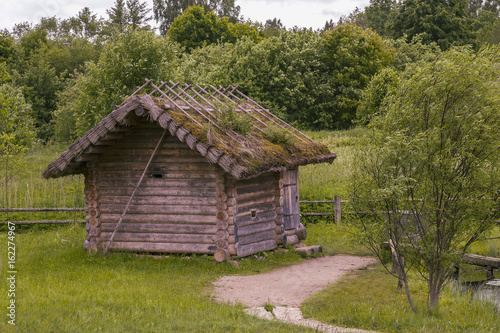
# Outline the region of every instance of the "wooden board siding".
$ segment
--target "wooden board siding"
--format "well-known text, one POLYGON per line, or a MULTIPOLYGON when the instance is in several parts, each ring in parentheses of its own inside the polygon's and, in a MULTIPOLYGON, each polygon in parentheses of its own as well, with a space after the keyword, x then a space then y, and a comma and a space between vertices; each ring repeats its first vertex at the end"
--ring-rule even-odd
POLYGON ((283 223, 285 230, 294 230, 298 228, 300 224, 299 196, 298 181, 298 167, 297 169, 287 170, 283 172, 281 181, 282 185, 281 187, 282 207, 283 223))
MULTIPOLYGON (((224 230, 218 215, 222 208, 217 190, 217 182, 223 182, 216 166, 210 164, 197 152, 190 149, 187 144, 179 142, 177 138, 167 135, 154 157, 139 189, 132 200, 130 207, 113 239, 110 249, 152 252, 191 253, 200 253, 213 254, 224 245, 224 235, 218 231, 224 230)), ((97 162, 93 162, 98 171, 99 211, 100 232, 98 241, 102 245, 107 243, 133 191, 139 180, 150 157, 163 131, 158 125, 144 123, 135 126, 118 141, 109 146, 99 146, 97 162)))
POLYGON ((272 173, 245 180, 236 181, 234 185, 233 193, 235 197, 235 205, 232 210, 234 217, 234 226, 229 228, 229 232, 233 237, 237 256, 241 257, 264 251, 271 250, 277 247, 276 235, 276 222, 277 216, 275 200, 275 186, 276 178, 272 173))

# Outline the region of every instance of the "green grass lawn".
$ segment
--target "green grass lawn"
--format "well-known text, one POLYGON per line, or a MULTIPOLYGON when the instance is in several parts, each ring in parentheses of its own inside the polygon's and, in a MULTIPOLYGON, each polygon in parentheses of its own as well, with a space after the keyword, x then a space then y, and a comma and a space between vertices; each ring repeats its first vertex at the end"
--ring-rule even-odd
POLYGON ((328 324, 368 329, 383 332, 420 332, 424 333, 435 332, 500 332, 500 310, 490 302, 480 301, 460 285, 453 283, 447 286, 442 293, 439 310, 435 313, 429 314, 426 307, 426 286, 424 282, 417 281, 415 276, 410 282, 414 302, 418 310, 418 314, 414 314, 411 310, 404 292, 399 292, 396 287, 397 280, 389 275, 379 263, 375 268, 355 272, 310 298, 302 307, 304 316, 313 318, 328 324))
MULTIPOLYGON (((270 253, 262 260, 252 257, 239 260, 242 268, 236 268, 229 263, 218 263, 209 256, 174 256, 158 259, 148 256, 141 257, 128 253, 114 253, 108 256, 100 255, 88 256, 83 247, 85 232, 83 226, 63 226, 51 230, 23 231, 16 236, 16 264, 17 268, 16 297, 16 322, 15 331, 22 332, 301 332, 305 329, 270 321, 262 320, 243 314, 243 306, 231 306, 214 302, 210 294, 211 283, 222 275, 235 274, 253 274, 303 260, 294 253, 270 253)), ((12 326, 7 324, 6 305, 8 301, 6 284, 2 283, 0 299, 4 313, 0 325, 0 332, 14 331, 12 326)), ((2 281, 6 281, 5 261, 6 255, 6 233, 1 234, 2 281)))

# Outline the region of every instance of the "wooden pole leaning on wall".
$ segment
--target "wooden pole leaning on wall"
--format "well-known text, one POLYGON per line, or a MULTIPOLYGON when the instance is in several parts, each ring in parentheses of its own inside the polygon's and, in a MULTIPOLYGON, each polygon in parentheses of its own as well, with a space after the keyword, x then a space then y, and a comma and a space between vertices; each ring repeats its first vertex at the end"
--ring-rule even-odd
POLYGON ((341 199, 340 195, 335 195, 334 198, 334 212, 335 222, 336 224, 340 224, 341 222, 341 217, 342 213, 341 208, 341 199))
POLYGON ((145 175, 156 153, 164 138, 168 128, 169 127, 165 128, 154 150, 151 155, 147 164, 136 186, 133 191, 123 212, 107 244, 105 249, 104 254, 108 254, 107 253, 116 233, 126 214, 131 204, 132 200, 135 195, 136 192, 140 186, 145 175))

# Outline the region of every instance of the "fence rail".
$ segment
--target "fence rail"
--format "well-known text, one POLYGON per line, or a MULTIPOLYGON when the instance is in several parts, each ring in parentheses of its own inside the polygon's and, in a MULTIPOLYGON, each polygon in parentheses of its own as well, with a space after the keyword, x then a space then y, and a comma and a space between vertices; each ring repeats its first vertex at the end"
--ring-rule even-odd
MULTIPOLYGON (((12 212, 10 213, 23 212, 78 212, 85 211, 84 207, 64 208, 45 208, 0 208, 0 213, 7 213, 12 212)), ((42 224, 58 224, 81 223, 85 223, 85 220, 77 219, 67 219, 65 220, 29 220, 9 221, 14 223, 19 225, 42 224)), ((0 225, 7 225, 8 221, 0 221, 0 225)))
MULTIPOLYGON (((388 213, 385 211, 368 211, 348 212, 342 211, 342 204, 349 203, 351 200, 342 200, 339 195, 335 195, 333 200, 303 201, 298 202, 301 204, 333 204, 333 212, 308 212, 300 214, 303 216, 329 216, 333 215, 337 224, 341 223, 341 219, 342 215, 359 214, 379 214, 388 213)), ((76 212, 85 211, 84 207, 75 207, 73 208, 0 208, 0 213, 15 212, 76 212)), ((69 220, 38 220, 10 221, 19 224, 53 224, 76 223, 85 223, 85 220, 75 219, 69 220)), ((0 221, 0 226, 8 223, 5 221, 0 221)), ((485 198, 485 200, 496 200, 493 198, 485 198)), ((379 200, 368 200, 371 202, 381 201, 379 200)), ((420 199, 413 199, 416 201, 420 201, 420 199)), ((500 220, 495 222, 500 223, 500 220)))

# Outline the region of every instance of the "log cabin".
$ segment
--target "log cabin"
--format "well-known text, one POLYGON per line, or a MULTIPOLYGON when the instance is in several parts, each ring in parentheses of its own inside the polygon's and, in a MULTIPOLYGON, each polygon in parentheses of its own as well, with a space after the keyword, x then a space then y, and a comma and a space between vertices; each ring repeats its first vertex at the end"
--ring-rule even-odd
POLYGON ((89 252, 114 250, 159 253, 193 253, 214 255, 216 260, 223 261, 230 257, 236 258, 274 249, 281 245, 298 243, 306 238, 305 227, 300 223, 298 169, 302 165, 325 162, 332 163, 336 156, 323 144, 314 141, 277 117, 234 87, 220 88, 164 82, 157 86, 149 79, 146 84, 113 110, 100 122, 74 143, 46 168, 43 175, 47 179, 73 174, 83 174, 85 179, 86 239, 83 246, 89 252))

